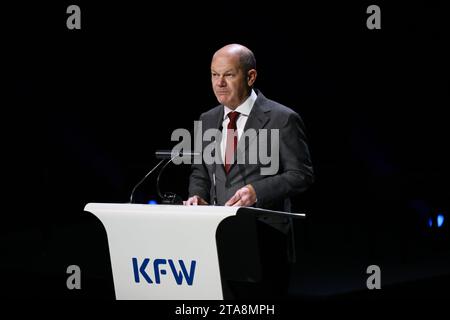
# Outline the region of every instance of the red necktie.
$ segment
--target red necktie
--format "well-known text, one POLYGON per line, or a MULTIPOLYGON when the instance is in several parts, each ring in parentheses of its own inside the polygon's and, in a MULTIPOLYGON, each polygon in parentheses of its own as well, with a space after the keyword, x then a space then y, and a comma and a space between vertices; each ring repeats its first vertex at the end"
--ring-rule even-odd
POLYGON ((225 170, 228 175, 229 169, 230 171, 231 164, 233 161, 234 154, 237 147, 238 138, 237 129, 237 125, 236 125, 238 117, 239 117, 240 113, 238 112, 233 111, 228 114, 228 116, 230 120, 227 127, 227 138, 225 156, 225 170))

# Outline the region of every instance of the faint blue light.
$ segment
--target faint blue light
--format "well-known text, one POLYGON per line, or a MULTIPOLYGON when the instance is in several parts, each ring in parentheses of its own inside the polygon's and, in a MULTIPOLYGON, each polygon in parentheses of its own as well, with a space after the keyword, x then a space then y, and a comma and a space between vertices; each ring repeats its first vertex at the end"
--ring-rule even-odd
POLYGON ((437 217, 437 227, 441 227, 443 225, 444 221, 444 215, 442 214, 438 214, 437 217))
POLYGON ((148 204, 153 205, 157 204, 157 201, 155 200, 150 200, 149 199, 148 204))
POLYGON ((433 223, 432 217, 431 216, 428 220, 428 224, 430 228, 432 227, 433 223))

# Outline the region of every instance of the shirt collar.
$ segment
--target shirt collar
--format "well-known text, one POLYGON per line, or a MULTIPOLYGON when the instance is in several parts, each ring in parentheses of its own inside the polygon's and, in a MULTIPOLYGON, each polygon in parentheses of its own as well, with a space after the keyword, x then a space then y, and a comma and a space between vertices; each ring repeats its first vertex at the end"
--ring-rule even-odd
POLYGON ((253 89, 252 88, 251 93, 247 99, 240 105, 234 110, 231 109, 226 106, 224 106, 224 119, 226 119, 229 113, 233 111, 236 111, 243 115, 248 116, 249 116, 250 113, 257 98, 257 95, 253 89))

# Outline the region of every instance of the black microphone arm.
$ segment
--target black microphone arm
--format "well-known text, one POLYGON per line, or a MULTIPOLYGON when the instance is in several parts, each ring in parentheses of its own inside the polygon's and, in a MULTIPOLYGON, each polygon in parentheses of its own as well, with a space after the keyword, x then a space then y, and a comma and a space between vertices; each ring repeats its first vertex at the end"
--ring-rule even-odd
POLYGON ((161 194, 159 186, 159 181, 162 173, 168 164, 169 164, 175 159, 179 157, 190 156, 198 156, 202 153, 198 152, 185 152, 173 150, 157 150, 155 153, 155 157, 160 160, 157 165, 150 170, 135 186, 132 191, 130 197, 130 203, 133 203, 134 194, 137 188, 164 162, 168 160, 162 168, 159 173, 157 178, 157 182, 156 186, 158 195, 162 200, 165 204, 183 203, 180 197, 174 193, 168 192, 163 195, 161 194))
POLYGON ((180 154, 176 154, 167 161, 160 171, 157 178, 156 187, 158 196, 162 199, 162 203, 165 204, 182 204, 182 199, 176 194, 172 192, 166 192, 163 194, 161 193, 159 183, 162 173, 167 166, 176 158, 180 157, 180 154))
POLYGON ((162 159, 162 160, 158 162, 158 164, 149 171, 134 187, 131 193, 130 198, 130 203, 133 203, 133 200, 134 194, 138 186, 139 186, 145 181, 147 177, 155 171, 165 160, 166 159, 162 159))

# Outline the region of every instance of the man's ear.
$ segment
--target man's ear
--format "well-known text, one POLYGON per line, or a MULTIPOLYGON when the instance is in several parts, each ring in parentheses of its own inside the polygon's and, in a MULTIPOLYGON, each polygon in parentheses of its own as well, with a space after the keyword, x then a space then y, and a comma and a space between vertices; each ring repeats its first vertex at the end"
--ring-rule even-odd
POLYGON ((248 71, 247 78, 247 82, 249 86, 252 86, 254 83, 256 79, 257 75, 257 71, 254 69, 252 69, 248 71))

